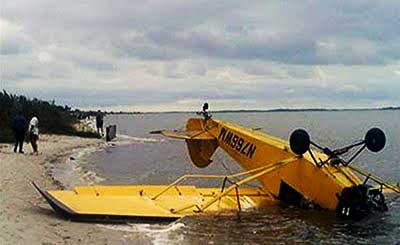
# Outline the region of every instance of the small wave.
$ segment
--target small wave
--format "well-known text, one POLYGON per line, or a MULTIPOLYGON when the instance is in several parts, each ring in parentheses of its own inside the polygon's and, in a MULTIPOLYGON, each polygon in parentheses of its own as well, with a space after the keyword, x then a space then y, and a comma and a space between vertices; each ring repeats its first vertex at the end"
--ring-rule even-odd
POLYGON ((122 231, 126 232, 137 233, 145 235, 147 238, 151 239, 152 244, 163 244, 176 243, 183 240, 183 234, 175 233, 181 229, 186 226, 182 223, 178 222, 175 222, 167 225, 153 224, 133 224, 129 223, 124 225, 108 225, 98 224, 98 226, 107 229, 122 231))
POLYGON ((122 144, 137 143, 153 143, 161 142, 165 141, 162 139, 150 138, 142 137, 138 137, 126 135, 117 135, 117 137, 112 143, 118 144, 118 145, 122 144))
MULTIPOLYGON (((178 230, 186 226, 182 223, 176 222, 178 223, 173 223, 169 225, 165 226, 159 225, 154 225, 146 224, 138 225, 138 231, 152 233, 166 233, 178 230)), ((133 225, 135 225, 134 223, 133 225)))
POLYGON ((89 164, 87 156, 96 152, 104 150, 109 146, 121 146, 133 144, 144 143, 152 143, 161 142, 163 141, 158 139, 152 138, 144 138, 125 135, 119 135, 116 139, 109 143, 101 146, 93 146, 82 148, 72 150, 71 154, 68 157, 64 164, 59 164, 49 163, 47 167, 49 174, 56 180, 63 184, 64 187, 72 187, 78 185, 92 185, 97 184, 105 180, 105 179, 99 176, 95 171, 91 171, 85 165, 89 164))
POLYGON ((48 162, 45 168, 47 165, 48 172, 55 180, 63 184, 64 187, 70 188, 77 185, 91 185, 96 184, 105 180, 92 171, 86 170, 84 166, 88 163, 85 158, 87 155, 92 153, 98 150, 98 147, 88 147, 81 149, 74 149, 65 161, 64 163, 58 164, 48 162))
POLYGON ((72 156, 74 160, 71 159, 67 160, 67 164, 71 166, 71 169, 75 172, 76 172, 75 176, 79 177, 80 181, 83 181, 83 183, 91 185, 104 181, 104 179, 98 176, 95 172, 87 170, 85 170, 82 166, 88 163, 85 159, 86 156, 98 150, 98 148, 96 147, 89 147, 87 148, 86 148, 74 151, 73 152, 72 156))
POLYGON ((80 178, 90 185, 96 184, 100 182, 105 180, 105 179, 98 176, 95 172, 91 171, 84 171, 80 178))

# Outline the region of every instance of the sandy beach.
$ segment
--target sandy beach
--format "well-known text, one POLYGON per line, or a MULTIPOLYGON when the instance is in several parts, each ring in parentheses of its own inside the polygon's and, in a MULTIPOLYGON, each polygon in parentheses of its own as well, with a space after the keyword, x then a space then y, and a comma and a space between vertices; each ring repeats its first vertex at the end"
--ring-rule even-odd
POLYGON ((76 137, 52 135, 41 135, 39 146, 40 155, 36 156, 30 154, 31 150, 30 145, 24 145, 25 154, 15 154, 12 150, 12 144, 0 144, 0 225, 1 229, 0 236, 0 244, 114 244, 137 243, 125 232, 106 229, 96 224, 72 222, 57 216, 50 207, 31 185, 32 180, 45 189, 60 189, 63 184, 54 179, 51 174, 51 164, 68 164, 69 156, 74 149, 84 149, 88 147, 101 147, 105 142, 97 139, 88 139, 76 137))

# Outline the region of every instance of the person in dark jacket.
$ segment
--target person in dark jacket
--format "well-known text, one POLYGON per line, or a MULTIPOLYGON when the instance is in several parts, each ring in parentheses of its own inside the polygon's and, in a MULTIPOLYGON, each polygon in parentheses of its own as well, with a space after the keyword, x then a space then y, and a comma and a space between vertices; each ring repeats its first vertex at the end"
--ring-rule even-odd
POLYGON ((100 135, 100 131, 101 132, 102 137, 104 133, 103 130, 103 118, 104 116, 102 112, 100 111, 102 110, 98 110, 96 117, 96 125, 97 131, 100 135))
POLYGON ((15 142, 14 152, 17 152, 18 145, 19 147, 19 153, 24 153, 23 150, 23 142, 25 138, 25 135, 27 127, 27 121, 25 117, 23 116, 22 111, 19 111, 17 115, 15 116, 14 121, 14 132, 16 143, 15 142))

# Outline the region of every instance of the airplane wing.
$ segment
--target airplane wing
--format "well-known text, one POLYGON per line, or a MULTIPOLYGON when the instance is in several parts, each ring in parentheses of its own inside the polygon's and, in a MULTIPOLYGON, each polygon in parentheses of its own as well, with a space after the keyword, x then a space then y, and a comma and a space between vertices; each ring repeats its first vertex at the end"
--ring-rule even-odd
POLYGON ((221 194, 221 188, 198 188, 194 186, 182 185, 174 185, 174 189, 166 185, 111 186, 96 186, 76 187, 71 191, 45 191, 41 189, 34 183, 32 183, 39 192, 57 213, 69 219, 85 221, 100 221, 104 220, 113 221, 124 221, 132 219, 141 220, 154 220, 173 221, 179 218, 190 215, 194 215, 201 212, 213 213, 241 209, 248 209, 264 207, 275 204, 277 200, 267 192, 265 192, 258 188, 252 188, 248 187, 240 188, 236 194, 234 189, 221 194), (202 210, 203 204, 211 203, 202 210), (216 198, 217 195, 222 197, 216 198))

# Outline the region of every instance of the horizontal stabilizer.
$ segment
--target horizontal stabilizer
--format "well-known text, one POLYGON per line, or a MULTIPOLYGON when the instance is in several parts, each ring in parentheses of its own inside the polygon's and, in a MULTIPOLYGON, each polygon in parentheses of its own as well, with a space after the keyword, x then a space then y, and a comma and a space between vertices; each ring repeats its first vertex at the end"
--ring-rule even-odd
POLYGON ((149 133, 154 134, 160 134, 164 136, 177 139, 194 140, 212 140, 216 138, 212 136, 212 135, 205 131, 200 131, 196 130, 192 131, 187 131, 167 130, 159 130, 157 131, 153 131, 149 133))

